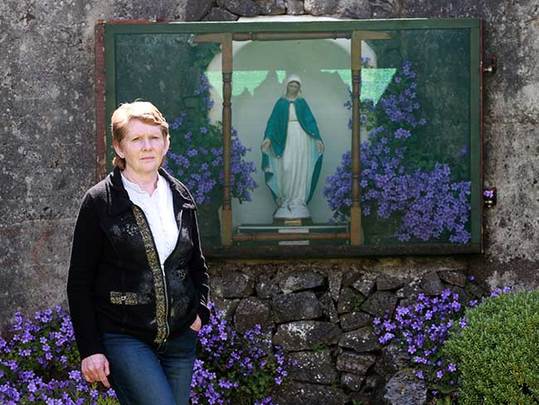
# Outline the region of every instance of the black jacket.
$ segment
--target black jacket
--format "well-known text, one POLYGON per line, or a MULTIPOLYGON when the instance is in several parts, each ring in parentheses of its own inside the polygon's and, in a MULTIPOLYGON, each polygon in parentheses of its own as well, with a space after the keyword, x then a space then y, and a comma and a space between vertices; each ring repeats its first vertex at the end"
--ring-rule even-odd
POLYGON ((67 288, 69 304, 77 344, 82 359, 96 353, 105 353, 100 339, 103 332, 118 332, 132 335, 159 346, 169 337, 180 333, 193 323, 198 312, 203 324, 209 321, 208 298, 208 271, 201 249, 194 201, 186 186, 161 169, 159 173, 166 179, 172 189, 174 210, 179 232, 178 240, 174 250, 166 260, 163 271, 148 223, 142 209, 132 203, 122 183, 120 170, 116 167, 113 172, 87 192, 83 199, 75 228, 67 288))

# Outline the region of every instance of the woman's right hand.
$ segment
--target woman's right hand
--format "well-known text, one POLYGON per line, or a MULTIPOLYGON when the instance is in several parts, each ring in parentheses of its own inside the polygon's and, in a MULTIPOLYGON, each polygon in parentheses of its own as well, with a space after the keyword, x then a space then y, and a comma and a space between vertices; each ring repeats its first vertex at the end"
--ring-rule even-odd
POLYGON ((264 152, 267 152, 271 146, 271 141, 270 139, 266 139, 262 142, 261 146, 261 150, 264 152))
POLYGON ((106 357, 102 354, 98 353, 87 357, 82 360, 81 366, 81 370, 84 377, 87 382, 91 383, 95 382, 100 381, 105 387, 110 388, 110 384, 107 377, 110 374, 109 363, 106 357))

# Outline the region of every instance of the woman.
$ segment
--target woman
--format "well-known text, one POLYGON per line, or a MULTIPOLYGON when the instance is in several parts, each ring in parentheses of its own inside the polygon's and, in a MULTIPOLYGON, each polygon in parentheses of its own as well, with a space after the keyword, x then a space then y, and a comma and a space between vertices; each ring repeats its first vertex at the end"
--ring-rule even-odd
POLYGON ((274 215, 274 219, 296 219, 309 218, 310 214, 307 205, 311 199, 319 176, 324 148, 316 121, 307 103, 300 94, 301 88, 301 79, 296 75, 290 75, 285 82, 286 95, 278 99, 269 118, 261 148, 263 153, 262 158, 262 168, 265 174, 265 180, 278 206, 274 215))
POLYGON ((112 115, 112 141, 115 153, 113 171, 85 194, 75 227, 67 290, 70 309, 77 343, 82 361, 81 367, 84 378, 89 382, 99 381, 114 388, 121 404, 188 404, 198 330, 209 320, 207 267, 201 251, 194 200, 185 186, 162 169, 161 165, 170 145, 168 125, 160 112, 150 102, 135 102, 121 105, 112 115))

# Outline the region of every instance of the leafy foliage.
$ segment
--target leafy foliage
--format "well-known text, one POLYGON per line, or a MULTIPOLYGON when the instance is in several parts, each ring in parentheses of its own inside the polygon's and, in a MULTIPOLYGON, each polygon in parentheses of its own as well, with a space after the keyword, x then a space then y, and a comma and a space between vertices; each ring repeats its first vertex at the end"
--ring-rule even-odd
POLYGON ((498 295, 485 301, 475 308, 465 311, 468 325, 464 330, 453 330, 443 349, 444 355, 455 359, 459 366, 460 373, 459 384, 459 404, 470 405, 483 404, 487 405, 510 404, 539 404, 539 291, 498 295))

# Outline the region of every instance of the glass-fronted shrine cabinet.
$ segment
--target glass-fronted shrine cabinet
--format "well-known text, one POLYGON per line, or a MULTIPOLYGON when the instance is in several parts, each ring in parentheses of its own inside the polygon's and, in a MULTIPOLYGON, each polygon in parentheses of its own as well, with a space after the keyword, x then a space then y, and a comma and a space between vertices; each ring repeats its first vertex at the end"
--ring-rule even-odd
POLYGON ((101 175, 109 170, 112 157, 111 136, 107 125, 114 110, 121 103, 141 99, 153 102, 164 114, 170 126, 171 148, 162 166, 189 187, 196 201, 202 238, 206 254, 224 257, 285 257, 476 253, 481 251, 481 209, 482 167, 481 150, 481 22, 476 19, 404 19, 398 20, 301 22, 217 23, 101 23, 98 27, 98 146, 101 175))

